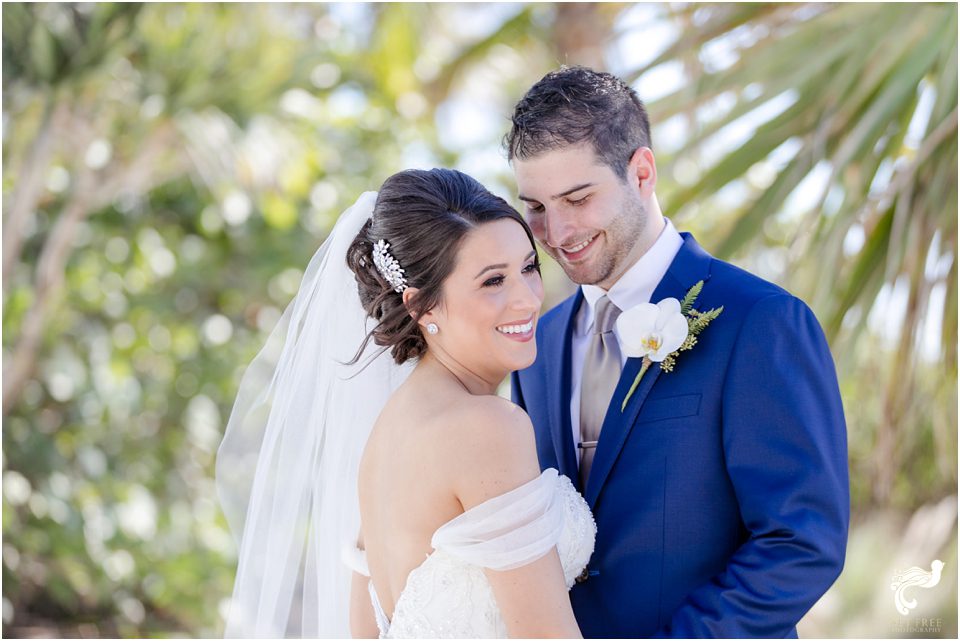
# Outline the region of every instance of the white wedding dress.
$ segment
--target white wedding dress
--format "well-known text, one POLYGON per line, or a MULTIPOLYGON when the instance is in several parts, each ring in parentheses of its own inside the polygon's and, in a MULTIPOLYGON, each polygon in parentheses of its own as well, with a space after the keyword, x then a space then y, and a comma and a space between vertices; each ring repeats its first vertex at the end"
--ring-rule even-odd
MULTIPOLYGON (((568 589, 586 566, 594 549, 596 528, 590 508, 567 477, 550 468, 532 481, 474 507, 441 526, 433 535, 431 543, 434 550, 421 565, 411 571, 396 604, 392 620, 387 619, 371 580, 369 589, 381 638, 506 638, 508 633, 483 569, 506 570, 517 568, 537 560, 556 546, 568 589)), ((369 577, 365 554, 353 547, 344 554, 344 562, 355 571, 369 577)))

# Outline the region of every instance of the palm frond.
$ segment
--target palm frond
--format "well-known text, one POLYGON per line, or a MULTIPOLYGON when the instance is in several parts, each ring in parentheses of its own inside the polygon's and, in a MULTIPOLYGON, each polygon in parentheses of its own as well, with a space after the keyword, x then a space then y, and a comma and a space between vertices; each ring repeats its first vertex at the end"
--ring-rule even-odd
MULTIPOLYGON (((733 128, 750 125, 754 132, 741 143, 705 163, 693 183, 665 193, 665 205, 673 216, 682 219, 729 184, 749 185, 748 174, 757 165, 774 169, 775 177, 766 187, 747 189, 748 196, 721 222, 711 248, 722 257, 734 257, 761 242, 769 221, 793 220, 789 266, 792 286, 810 300, 823 319, 831 340, 837 340, 843 328, 856 329, 843 321, 855 307, 861 325, 881 288, 904 276, 924 293, 940 283, 956 307, 957 7, 949 4, 887 5, 871 4, 847 5, 796 4, 735 6, 696 5, 701 28, 684 30, 671 47, 632 77, 689 53, 720 41, 735 51, 735 62, 717 70, 706 64, 692 71, 685 86, 648 106, 655 124, 675 115, 692 115, 690 136, 680 149, 662 160, 666 172, 677 158, 696 159, 705 143, 721 143, 733 128), (932 282, 924 276, 924 265, 950 259, 954 264, 932 282), (863 243, 853 251, 845 240, 850 233, 863 235, 863 243), (765 121, 756 121, 759 108, 780 105, 765 121), (724 95, 729 106, 720 110, 711 101, 724 95), (924 260, 933 249, 939 254, 924 260)), ((956 309, 944 313, 944 358, 956 365, 956 309)), ((915 336, 923 327, 908 320, 902 331, 915 336)))

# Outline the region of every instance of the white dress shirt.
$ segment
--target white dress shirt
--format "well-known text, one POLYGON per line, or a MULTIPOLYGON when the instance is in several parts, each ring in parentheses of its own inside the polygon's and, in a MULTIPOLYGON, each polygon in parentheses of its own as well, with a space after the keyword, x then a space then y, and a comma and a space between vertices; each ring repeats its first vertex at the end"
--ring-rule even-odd
MULTIPOLYGON (((654 292, 683 244, 683 239, 669 220, 665 218, 665 226, 655 243, 634 265, 630 267, 608 291, 594 285, 582 285, 584 300, 575 319, 572 340, 572 384, 570 410, 574 442, 579 460, 581 451, 577 446, 580 442, 580 404, 581 380, 585 355, 595 318, 595 304, 605 294, 622 312, 643 303, 649 303, 654 292)), ((626 356, 621 353, 621 368, 626 361, 626 356)), ((619 343, 619 337, 615 327, 614 333, 619 343)))

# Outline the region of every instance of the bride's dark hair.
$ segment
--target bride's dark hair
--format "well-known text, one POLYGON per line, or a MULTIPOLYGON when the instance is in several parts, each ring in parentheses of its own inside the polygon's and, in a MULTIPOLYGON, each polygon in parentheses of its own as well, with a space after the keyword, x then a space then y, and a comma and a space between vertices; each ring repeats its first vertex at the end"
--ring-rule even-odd
POLYGON ((524 228, 533 248, 534 240, 529 227, 517 211, 501 198, 491 193, 476 180, 455 169, 404 170, 388 178, 381 186, 371 219, 363 226, 347 251, 346 264, 355 274, 361 302, 366 312, 380 323, 366 336, 353 362, 357 361, 371 339, 378 345, 389 348, 396 363, 400 364, 425 354, 427 345, 416 319, 440 303, 443 283, 452 271, 463 239, 470 230, 481 224, 507 218, 514 220, 524 228), (404 305, 402 298, 378 271, 372 260, 372 248, 380 239, 389 243, 389 251, 403 270, 408 286, 417 288, 418 292, 404 305))

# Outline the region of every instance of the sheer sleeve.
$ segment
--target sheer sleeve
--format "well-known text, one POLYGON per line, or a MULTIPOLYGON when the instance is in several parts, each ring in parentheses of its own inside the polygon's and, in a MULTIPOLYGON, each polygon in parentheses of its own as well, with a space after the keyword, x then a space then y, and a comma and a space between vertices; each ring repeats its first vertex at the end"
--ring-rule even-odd
POLYGON ((557 544, 563 529, 564 513, 558 485, 558 471, 552 468, 545 471, 537 478, 504 494, 493 498, 466 511, 437 530, 431 542, 435 549, 445 551, 471 564, 498 571, 514 569, 528 564, 540 558, 557 544))

